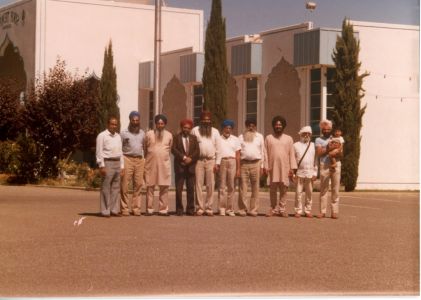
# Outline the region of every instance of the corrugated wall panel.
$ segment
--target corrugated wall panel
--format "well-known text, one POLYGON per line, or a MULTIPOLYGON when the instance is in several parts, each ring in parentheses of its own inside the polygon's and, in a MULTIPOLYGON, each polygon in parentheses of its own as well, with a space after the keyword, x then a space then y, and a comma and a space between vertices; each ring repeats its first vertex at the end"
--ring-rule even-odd
MULTIPOLYGON (((294 34, 294 66, 319 65, 317 64, 326 65, 334 65, 332 58, 333 51, 336 45, 336 40, 338 35, 341 35, 341 30, 337 29, 330 29, 321 28, 313 30, 294 34)), ((358 33, 354 33, 355 36, 358 40, 358 33)))
POLYGON ((319 29, 318 30, 310 31, 306 32, 298 33, 294 35, 294 65, 296 66, 313 65, 319 63, 320 33, 319 29))
POLYGON ((204 53, 194 53, 191 54, 180 56, 180 78, 181 82, 185 83, 200 82, 202 81, 202 76, 204 65, 204 53))
POLYGON ((262 64, 262 47, 260 43, 246 43, 238 45, 232 47, 231 56, 231 72, 233 76, 257 74, 261 74, 262 64))

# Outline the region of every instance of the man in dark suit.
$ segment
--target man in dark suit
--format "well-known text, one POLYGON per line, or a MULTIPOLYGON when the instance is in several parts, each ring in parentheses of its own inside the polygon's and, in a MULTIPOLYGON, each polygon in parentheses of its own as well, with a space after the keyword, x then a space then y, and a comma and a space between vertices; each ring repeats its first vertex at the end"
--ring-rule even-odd
POLYGON ((195 166, 200 154, 198 142, 196 136, 190 134, 193 124, 192 120, 188 119, 180 121, 181 132, 174 136, 172 150, 174 157, 175 185, 176 183, 176 212, 178 216, 182 216, 183 214, 182 193, 185 180, 186 181, 187 201, 186 214, 193 216, 195 211, 194 202, 195 171, 195 166))

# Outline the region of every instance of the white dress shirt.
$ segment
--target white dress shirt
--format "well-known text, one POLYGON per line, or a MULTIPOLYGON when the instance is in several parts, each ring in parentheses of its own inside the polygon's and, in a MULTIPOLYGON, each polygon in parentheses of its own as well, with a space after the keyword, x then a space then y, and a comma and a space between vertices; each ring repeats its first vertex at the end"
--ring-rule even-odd
POLYGON ((104 162, 104 158, 120 158, 120 163, 122 170, 124 167, 124 160, 122 157, 122 141, 120 136, 117 132, 113 134, 107 129, 106 129, 97 136, 96 143, 96 159, 100 168, 105 166, 104 162))
POLYGON ((244 139, 243 135, 240 135, 239 137, 241 148, 241 160, 255 160, 259 159, 263 161, 261 165, 263 169, 264 163, 264 138, 262 134, 256 132, 255 138, 254 138, 252 142, 245 142, 244 139))
MULTIPOLYGON (((310 146, 307 152, 301 162, 300 166, 298 167, 296 175, 300 177, 310 178, 317 175, 317 169, 318 171, 317 165, 315 162, 315 146, 313 142, 311 142, 310 146)), ((295 159, 296 157, 297 165, 307 148, 308 144, 300 141, 295 143, 294 142, 295 159)))
POLYGON ((235 136, 231 135, 227 138, 226 138, 222 135, 221 134, 219 141, 217 154, 216 163, 218 166, 221 162, 221 159, 231 157, 235 158, 236 156, 236 151, 242 150, 241 149, 240 140, 235 136))
POLYGON ((211 137, 201 136, 199 130, 199 126, 197 126, 192 129, 191 133, 197 137, 200 151, 200 158, 215 159, 216 157, 217 147, 220 137, 218 130, 212 127, 211 133, 211 137))

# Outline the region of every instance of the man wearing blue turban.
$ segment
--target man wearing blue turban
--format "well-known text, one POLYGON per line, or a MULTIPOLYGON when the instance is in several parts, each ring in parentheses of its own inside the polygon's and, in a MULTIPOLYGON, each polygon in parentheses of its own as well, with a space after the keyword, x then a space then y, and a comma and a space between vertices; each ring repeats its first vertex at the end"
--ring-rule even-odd
POLYGON ((241 148, 239 139, 231 133, 234 127, 234 121, 230 120, 224 120, 222 123, 222 134, 217 148, 216 165, 216 169, 219 173, 220 178, 219 197, 219 213, 222 217, 226 215, 235 216, 233 203, 235 188, 235 177, 240 178, 240 152, 241 148))
POLYGON ((140 127, 140 115, 138 111, 132 111, 129 115, 129 127, 121 131, 122 146, 125 168, 126 170, 121 180, 121 198, 120 205, 122 216, 130 216, 129 207, 129 202, 128 185, 131 180, 133 184, 133 193, 131 199, 131 207, 133 215, 137 216, 141 216, 141 188, 143 183, 144 167, 145 163, 143 150, 145 133, 140 127))

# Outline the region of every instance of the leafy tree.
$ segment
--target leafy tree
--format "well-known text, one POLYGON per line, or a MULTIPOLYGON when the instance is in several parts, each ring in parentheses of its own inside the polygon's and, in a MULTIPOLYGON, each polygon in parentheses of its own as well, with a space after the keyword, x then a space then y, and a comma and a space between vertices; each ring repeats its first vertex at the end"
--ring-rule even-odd
POLYGON ((100 82, 100 104, 98 113, 99 123, 99 127, 100 131, 104 130, 107 126, 107 123, 109 116, 115 116, 119 119, 120 114, 118 104, 117 85, 116 81, 117 77, 116 73, 116 69, 114 65, 113 59, 112 42, 110 41, 108 46, 105 50, 104 55, 104 60, 101 79, 100 82))
POLYGON ((28 131, 29 135, 35 140, 42 155, 39 159, 43 162, 41 173, 41 177, 55 176, 57 173, 57 164, 58 160, 68 158, 75 149, 88 148, 92 146, 95 142, 95 137, 98 132, 98 120, 96 116, 98 105, 97 92, 91 90, 89 83, 85 77, 74 77, 65 70, 65 62, 58 60, 55 66, 50 71, 48 75, 44 75, 43 81, 38 80, 34 88, 30 93, 26 106, 28 131))
POLYGON ((352 191, 355 189, 358 176, 358 171, 360 152, 360 146, 361 138, 360 133, 362 125, 362 120, 366 107, 361 107, 361 100, 364 96, 363 82, 363 78, 370 74, 366 73, 359 75, 361 64, 359 60, 360 42, 355 38, 353 27, 345 18, 342 25, 342 34, 337 38, 335 50, 332 56, 336 69, 334 77, 336 91, 333 96, 334 107, 333 114, 333 120, 335 127, 342 129, 345 142, 344 147, 344 157, 342 161, 342 169, 341 180, 345 187, 345 191, 352 191))
POLYGON ((227 97, 228 75, 226 56, 226 48, 225 44, 226 40, 226 33, 225 20, 222 16, 221 0, 212 0, 212 6, 211 13, 206 32, 205 51, 205 64, 203 74, 204 98, 204 108, 212 112, 212 122, 215 127, 219 127, 222 121, 226 118, 227 104, 227 97))

